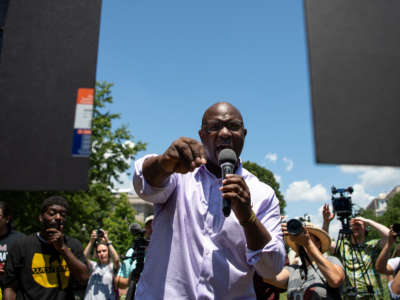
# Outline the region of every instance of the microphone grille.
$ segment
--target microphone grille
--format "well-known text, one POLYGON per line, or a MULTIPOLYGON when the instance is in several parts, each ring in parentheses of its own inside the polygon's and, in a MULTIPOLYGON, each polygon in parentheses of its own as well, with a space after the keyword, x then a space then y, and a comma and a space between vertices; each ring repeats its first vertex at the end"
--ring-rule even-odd
POLYGON ((223 163, 227 162, 231 162, 232 164, 236 164, 237 162, 237 158, 236 153, 231 149, 228 148, 221 150, 218 156, 218 164, 220 165, 223 163))

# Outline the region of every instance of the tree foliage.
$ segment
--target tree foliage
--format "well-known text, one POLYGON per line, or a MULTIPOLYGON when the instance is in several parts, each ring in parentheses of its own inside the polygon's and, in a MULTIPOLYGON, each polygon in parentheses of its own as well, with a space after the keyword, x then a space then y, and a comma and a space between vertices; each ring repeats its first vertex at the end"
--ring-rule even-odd
POLYGON ((284 198, 279 189, 280 187, 279 183, 275 180, 273 173, 269 170, 265 168, 260 166, 256 163, 248 161, 244 161, 246 162, 243 162, 243 167, 253 174, 258 177, 259 180, 267 184, 272 187, 274 191, 280 202, 280 206, 281 214, 284 215, 284 210, 286 206, 286 202, 285 202, 284 198))
MULTIPOLYGON (((360 215, 366 218, 371 219, 388 227, 395 223, 400 223, 400 193, 395 193, 392 197, 388 199, 387 203, 386 210, 382 216, 376 216, 372 211, 364 209, 360 210, 360 215)), ((373 239, 379 238, 379 234, 375 230, 371 230, 368 234, 368 240, 373 239)))
POLYGON ((78 239, 84 243, 88 241, 92 229, 103 228, 109 232, 109 236, 119 253, 123 253, 128 247, 130 243, 129 223, 133 223, 135 212, 129 203, 126 195, 114 195, 111 190, 114 186, 113 181, 119 182, 119 174, 127 171, 130 167, 129 162, 140 151, 144 150, 146 145, 140 141, 133 144, 133 138, 125 124, 113 130, 113 123, 120 118, 119 114, 112 113, 107 110, 107 105, 111 104, 113 100, 111 93, 112 84, 103 82, 96 85, 92 126, 92 150, 89 160, 89 186, 87 191, 72 192, 60 191, 20 192, 0 192, 0 200, 10 202, 14 212, 14 227, 18 230, 27 234, 41 230, 38 219, 41 204, 44 199, 52 195, 61 195, 67 199, 70 207, 65 228, 65 233, 78 239))

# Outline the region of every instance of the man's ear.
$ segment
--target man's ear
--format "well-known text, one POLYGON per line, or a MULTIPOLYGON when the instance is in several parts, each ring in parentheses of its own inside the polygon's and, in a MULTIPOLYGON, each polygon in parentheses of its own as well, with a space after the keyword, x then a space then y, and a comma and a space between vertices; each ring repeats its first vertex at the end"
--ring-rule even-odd
POLYGON ((247 129, 245 128, 243 128, 243 134, 245 138, 247 134, 247 129))
POLYGON ((200 138, 202 143, 204 144, 205 135, 205 131, 202 129, 201 128, 198 132, 200 138))
POLYGON ((41 213, 39 216, 39 220, 41 224, 43 222, 43 218, 41 213))
POLYGON ((8 225, 11 221, 11 216, 7 216, 6 218, 6 222, 8 225))

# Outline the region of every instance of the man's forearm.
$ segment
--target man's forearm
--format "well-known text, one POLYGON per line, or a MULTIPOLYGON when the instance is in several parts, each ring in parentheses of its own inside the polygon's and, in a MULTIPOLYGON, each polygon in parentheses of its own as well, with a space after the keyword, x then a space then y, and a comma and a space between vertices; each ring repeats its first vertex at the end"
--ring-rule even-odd
POLYGON ((248 248, 251 250, 258 250, 264 248, 265 245, 272 239, 271 235, 267 230, 263 224, 256 218, 253 221, 242 223, 242 227, 244 231, 248 248))
POLYGON ((65 260, 68 266, 72 276, 75 280, 77 280, 83 284, 86 284, 89 278, 89 274, 87 266, 83 263, 77 258, 75 256, 69 248, 65 247, 64 251, 61 253, 65 260))
POLYGON ((146 180, 151 186, 158 187, 162 187, 163 185, 171 174, 172 173, 169 173, 165 172, 161 165, 160 160, 161 156, 154 156, 147 158, 143 163, 143 175, 146 180))

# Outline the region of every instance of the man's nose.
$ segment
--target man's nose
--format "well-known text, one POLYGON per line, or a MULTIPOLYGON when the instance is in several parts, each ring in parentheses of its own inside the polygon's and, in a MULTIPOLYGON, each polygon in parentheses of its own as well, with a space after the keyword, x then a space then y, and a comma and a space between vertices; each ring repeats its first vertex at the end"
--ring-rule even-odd
POLYGON ((219 134, 222 137, 230 137, 232 134, 230 130, 225 126, 224 126, 220 129, 219 134))

